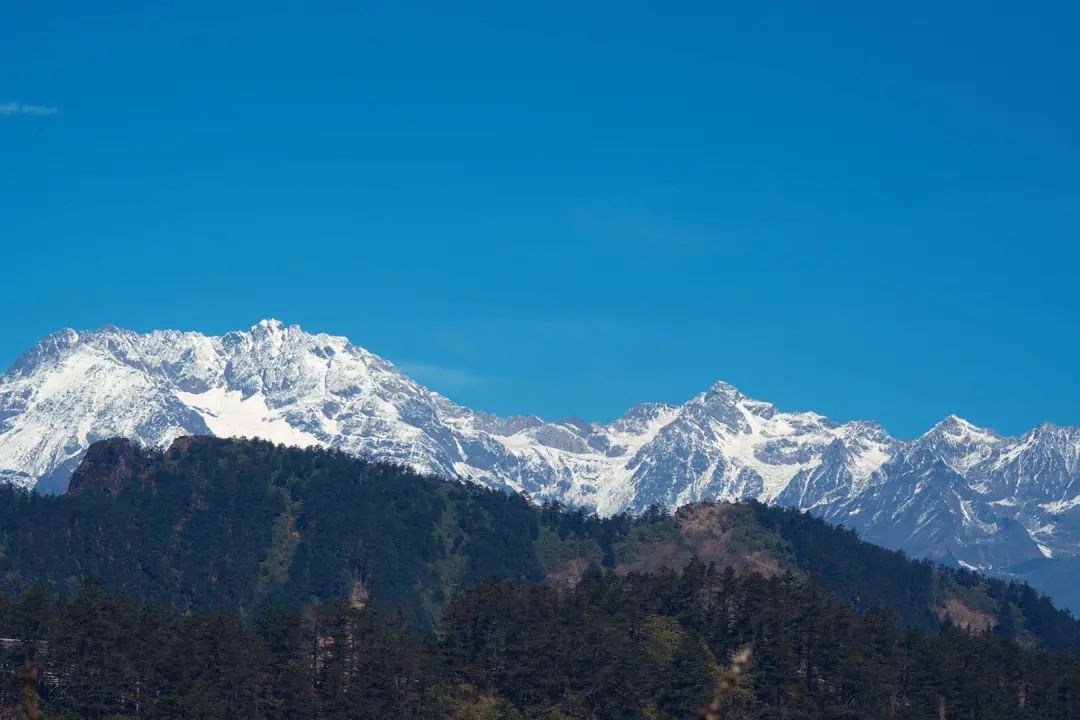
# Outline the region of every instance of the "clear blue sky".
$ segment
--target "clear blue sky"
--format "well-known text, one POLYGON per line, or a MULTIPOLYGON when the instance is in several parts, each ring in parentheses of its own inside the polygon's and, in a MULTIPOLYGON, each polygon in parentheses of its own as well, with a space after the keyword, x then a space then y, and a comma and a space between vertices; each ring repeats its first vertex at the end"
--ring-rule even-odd
POLYGON ((58 2, 13 0, 0 5, 0 281, 4 292, 0 363, 6 366, 43 334, 66 326, 194 329, 214 333, 248 326, 266 316, 350 337, 457 400, 490 411, 610 419, 636 401, 681 401, 722 378, 785 409, 814 409, 839 419, 874 418, 899 436, 915 436, 951 411, 1009 433, 1043 422, 1080 423, 1080 91, 1080 16, 1074 3, 738 3, 520 3, 411 3, 58 2))

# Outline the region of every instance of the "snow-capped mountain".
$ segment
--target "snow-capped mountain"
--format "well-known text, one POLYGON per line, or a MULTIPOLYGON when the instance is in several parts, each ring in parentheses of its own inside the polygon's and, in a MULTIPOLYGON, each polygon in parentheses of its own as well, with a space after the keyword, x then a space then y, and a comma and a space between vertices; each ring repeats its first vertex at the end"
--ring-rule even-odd
POLYGON ((866 539, 917 554, 999 572, 1031 560, 1080 556, 1080 428, 1044 425, 1016 438, 1003 437, 951 416, 914 441, 896 440, 874 422, 836 423, 818 414, 783 412, 720 382, 680 406, 657 403, 638 404, 614 422, 546 421, 534 416, 500 417, 465 408, 416 383, 385 360, 339 337, 309 333, 266 319, 247 331, 211 337, 189 332, 161 331, 144 334, 109 327, 85 333, 65 330, 46 337, 0 378, 0 479, 49 491, 62 490, 90 442, 122 435, 152 446, 165 446, 181 435, 256 436, 288 444, 330 446, 355 454, 405 463, 424 471, 611 513, 657 505, 676 506, 699 500, 751 498, 803 508, 859 530, 866 539))
POLYGON ((67 330, 48 336, 0 379, 0 470, 8 480, 49 490, 60 490, 89 443, 119 434, 159 447, 182 435, 256 436, 289 444, 330 446, 352 453, 409 464, 421 470, 598 509, 603 514, 655 504, 676 505, 702 499, 753 497, 774 501, 796 476, 810 475, 833 444, 844 454, 841 464, 854 482, 862 483, 889 458, 892 442, 879 427, 861 423, 839 425, 812 413, 781 413, 772 406, 746 397, 722 382, 683 405, 642 404, 612 423, 546 422, 532 415, 503 418, 462 407, 411 380, 391 364, 338 336, 313 335, 268 319, 248 330, 217 337, 170 331, 143 334, 112 328, 82 333, 67 330))

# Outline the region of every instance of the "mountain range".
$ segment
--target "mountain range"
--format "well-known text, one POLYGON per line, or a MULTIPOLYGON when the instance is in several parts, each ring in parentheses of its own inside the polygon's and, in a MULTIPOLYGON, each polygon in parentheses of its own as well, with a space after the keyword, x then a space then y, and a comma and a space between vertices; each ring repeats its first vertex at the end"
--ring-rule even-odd
POLYGON ((308 333, 275 320, 263 320, 250 329, 213 337, 192 332, 158 331, 144 334, 112 327, 86 332, 64 330, 45 337, 0 378, 0 480, 45 492, 61 492, 91 443, 119 435, 152 447, 165 447, 183 435, 259 437, 288 445, 332 447, 360 457, 398 462, 420 471, 593 510, 602 515, 641 511, 652 505, 675 507, 698 501, 750 499, 799 508, 856 530, 865 540, 950 564, 1026 579, 1053 592, 1058 603, 1080 609, 1080 590, 1065 580, 1080 555, 1080 427, 1044 424, 1018 437, 1005 437, 951 415, 914 441, 895 439, 873 421, 838 423, 812 412, 784 412, 721 381, 683 404, 647 403, 635 406, 613 422, 547 421, 532 415, 501 417, 464 407, 415 382, 388 361, 338 336, 308 333))
POLYGON ((968 718, 1022 720, 1080 717, 1080 622, 1028 586, 904 556, 805 513, 754 502, 708 503, 601 518, 584 510, 535 505, 519 495, 414 472, 395 463, 370 462, 335 450, 201 436, 178 438, 165 450, 140 447, 123 437, 100 441, 89 447, 64 494, 43 495, 0 484, 0 678, 0 718, 38 716, 5 708, 32 694, 15 680, 30 662, 43 669, 35 684, 48 717, 174 720, 252 720, 424 718, 454 720, 634 720, 699 717, 736 652, 752 664, 718 717, 757 720, 777 718, 968 718))

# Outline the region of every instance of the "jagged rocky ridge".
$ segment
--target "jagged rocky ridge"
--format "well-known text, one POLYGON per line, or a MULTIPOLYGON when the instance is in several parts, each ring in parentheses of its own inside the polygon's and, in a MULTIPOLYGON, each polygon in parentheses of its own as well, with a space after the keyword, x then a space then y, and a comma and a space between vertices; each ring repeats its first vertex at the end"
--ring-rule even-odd
POLYGON ((1019 437, 1004 437, 951 416, 914 441, 895 440, 873 422, 836 423, 812 412, 790 413, 749 397, 721 382, 680 406, 652 402, 636 406, 612 423, 548 422, 534 416, 499 417, 462 407, 411 380, 387 361, 340 337, 309 333, 266 319, 247 331, 211 337, 189 332, 161 331, 145 334, 109 327, 89 332, 61 331, 43 339, 0 378, 0 479, 45 491, 62 490, 90 442, 119 435, 159 448, 184 435, 257 436, 288 444, 329 446, 362 456, 400 462, 431 473, 596 509, 600 514, 641 510, 654 503, 673 507, 700 500, 749 498, 802 508, 856 529, 866 539, 916 555, 988 570, 1049 573, 1046 562, 1080 555, 1080 428, 1043 425, 1019 437))

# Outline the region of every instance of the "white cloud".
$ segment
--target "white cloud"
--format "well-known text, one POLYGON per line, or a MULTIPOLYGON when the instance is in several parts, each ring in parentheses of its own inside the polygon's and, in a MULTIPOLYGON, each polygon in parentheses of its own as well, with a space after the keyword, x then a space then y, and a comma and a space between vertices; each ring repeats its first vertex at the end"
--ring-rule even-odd
POLYGON ((49 106, 26 104, 18 102, 8 102, 6 103, 0 103, 0 116, 26 115, 31 116, 47 116, 59 114, 59 108, 53 106, 49 106))

